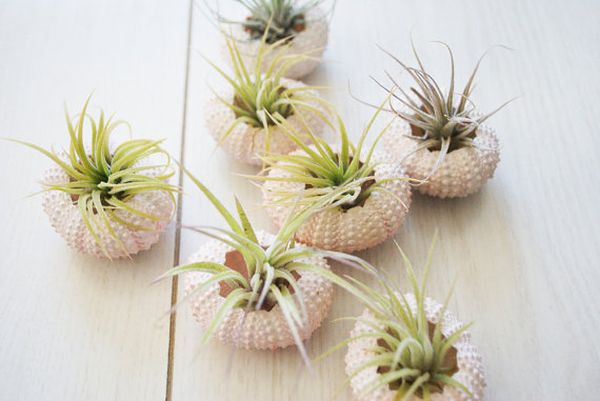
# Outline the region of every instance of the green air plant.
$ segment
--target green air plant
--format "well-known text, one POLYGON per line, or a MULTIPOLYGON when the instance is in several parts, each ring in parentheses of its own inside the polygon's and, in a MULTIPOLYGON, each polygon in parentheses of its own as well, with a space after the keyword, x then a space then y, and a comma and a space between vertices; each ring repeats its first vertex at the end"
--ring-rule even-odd
POLYGON ((461 323, 446 309, 451 295, 441 304, 425 296, 428 273, 431 263, 432 243, 423 278, 419 281, 409 260, 399 247, 405 266, 412 293, 404 294, 397 290, 390 279, 379 278, 379 289, 371 288, 353 279, 355 294, 367 309, 358 317, 349 319, 356 321, 350 338, 333 347, 319 358, 322 358, 347 345, 346 369, 354 394, 361 400, 385 400, 406 401, 420 399, 425 401, 441 399, 448 400, 482 400, 485 383, 481 358, 470 341, 470 337, 466 331, 470 325, 461 323))
POLYGON ((405 123, 396 125, 391 134, 384 141, 390 153, 400 159, 407 173, 412 177, 421 181, 420 191, 433 196, 446 197, 466 196, 475 192, 492 176, 499 159, 499 145, 494 131, 483 123, 511 101, 505 103, 489 114, 478 114, 471 98, 474 87, 474 79, 484 56, 480 58, 461 92, 455 93, 455 73, 454 56, 449 46, 439 41, 448 51, 450 59, 450 78, 447 90, 443 91, 438 83, 426 70, 414 46, 413 51, 418 67, 409 66, 387 51, 381 49, 400 65, 414 83, 408 90, 389 73, 385 72, 391 83, 388 87, 376 80, 390 95, 389 109, 405 123))
POLYGON ((185 274, 186 282, 186 295, 184 300, 191 300, 194 315, 204 329, 203 343, 215 336, 222 342, 245 348, 272 349, 296 344, 306 362, 308 361, 303 343, 320 324, 328 312, 332 299, 333 291, 332 282, 344 286, 347 282, 330 271, 325 257, 332 257, 340 261, 356 265, 361 263, 360 259, 349 255, 327 252, 296 245, 293 239, 295 230, 313 210, 305 209, 290 218, 275 236, 253 228, 240 202, 236 199, 237 218, 199 181, 189 173, 191 179, 210 201, 223 217, 229 226, 228 230, 211 227, 188 227, 213 239, 191 256, 189 263, 174 268, 165 273, 162 278, 185 274))
POLYGON ((387 126, 382 130, 369 147, 364 143, 381 109, 381 107, 372 117, 355 145, 351 140, 345 125, 339 115, 335 124, 330 121, 325 122, 339 135, 340 145, 329 145, 327 141, 312 134, 308 127, 301 131, 296 130, 281 120, 278 124, 300 149, 287 155, 270 155, 262 158, 268 166, 264 174, 251 177, 265 182, 262 188, 266 207, 277 225, 281 225, 295 205, 309 207, 325 198, 331 199, 328 209, 316 214, 295 234, 298 241, 324 249, 351 252, 372 247, 392 236, 402 224, 411 200, 410 186, 399 164, 386 161, 382 155, 375 150, 380 138, 386 132, 387 126), (312 145, 304 144, 300 136, 305 133, 311 137, 312 145), (339 194, 335 199, 329 195, 334 192, 339 194), (300 192, 302 199, 296 200, 300 192))
POLYGON ((317 89, 283 77, 286 70, 303 58, 299 55, 288 56, 281 49, 287 45, 279 43, 272 45, 261 44, 255 65, 247 65, 241 55, 236 42, 230 38, 226 38, 228 53, 234 69, 230 75, 212 62, 208 61, 227 82, 227 89, 222 93, 214 92, 214 97, 209 100, 205 116, 208 129, 211 134, 225 150, 235 158, 248 163, 261 165, 260 156, 272 153, 286 153, 295 149, 296 145, 277 128, 276 121, 283 120, 294 126, 300 126, 300 121, 306 124, 314 131, 319 132, 323 126, 322 120, 327 112, 327 103, 318 96, 317 89), (260 67, 265 57, 269 57, 268 68, 262 73, 260 67))
MULTIPOLYGON (((327 15, 332 12, 335 2, 333 2, 331 10, 327 13, 321 9, 322 0, 293 1, 289 0, 237 0, 247 14, 244 20, 235 20, 224 16, 217 10, 208 5, 209 10, 215 15, 223 30, 231 39, 236 41, 247 64, 254 64, 262 42, 269 44, 287 44, 281 50, 289 56, 303 55, 302 59, 289 68, 283 73, 285 77, 298 79, 310 73, 318 66, 326 45, 328 37, 328 20, 327 15)), ((264 72, 268 67, 268 63, 264 62, 261 67, 264 72)))
POLYGON ((132 255, 154 244, 171 219, 175 208, 175 193, 179 189, 167 182, 173 173, 169 154, 159 146, 161 141, 138 139, 125 140, 117 146, 111 146, 110 139, 114 130, 121 125, 128 125, 123 121, 114 121, 112 117, 106 118, 102 111, 96 120, 88 112, 89 97, 79 113, 73 120, 65 109, 70 142, 68 151, 55 152, 49 151, 31 143, 14 140, 38 151, 52 160, 56 166, 47 171, 42 182, 44 187, 44 208, 54 227, 65 239, 70 246, 81 252, 111 259, 132 255), (88 144, 84 133, 87 119, 91 133, 88 144))

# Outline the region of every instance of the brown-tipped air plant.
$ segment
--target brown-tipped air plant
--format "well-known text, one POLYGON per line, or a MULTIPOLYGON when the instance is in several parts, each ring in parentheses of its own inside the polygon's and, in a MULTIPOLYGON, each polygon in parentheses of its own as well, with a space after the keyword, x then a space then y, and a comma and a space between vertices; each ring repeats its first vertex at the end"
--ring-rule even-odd
POLYGON ((386 50, 381 49, 396 61, 408 73, 414 84, 407 90, 390 73, 385 73, 392 83, 389 87, 377 81, 390 95, 390 108, 399 118, 384 139, 385 147, 395 160, 400 160, 409 177, 422 181, 417 187, 420 192, 429 195, 444 198, 463 197, 477 192, 488 179, 492 177, 499 161, 499 144, 494 130, 483 123, 511 101, 505 103, 487 115, 478 113, 471 99, 475 77, 483 57, 479 59, 462 92, 455 94, 455 67, 453 54, 449 46, 439 41, 448 50, 450 61, 450 81, 447 91, 443 91, 438 83, 426 70, 414 46, 413 51, 419 67, 409 66, 386 50))

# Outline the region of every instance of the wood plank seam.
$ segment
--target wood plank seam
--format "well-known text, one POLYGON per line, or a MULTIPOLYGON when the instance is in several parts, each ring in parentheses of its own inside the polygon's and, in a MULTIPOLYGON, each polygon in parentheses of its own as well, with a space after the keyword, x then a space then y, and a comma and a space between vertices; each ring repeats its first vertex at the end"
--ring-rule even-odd
MULTIPOLYGON (((185 160, 186 124, 187 118, 187 103, 189 80, 190 56, 194 0, 189 0, 188 21, 186 44, 183 102, 181 132, 181 136, 179 154, 179 162, 184 166, 185 160)), ((172 396, 174 358, 174 353, 176 326, 176 320, 177 316, 175 312, 170 315, 169 324, 169 333, 166 384, 165 401, 171 401, 172 396)), ((174 248, 173 266, 177 266, 180 262, 181 225, 182 215, 183 193, 182 190, 178 193, 174 248)), ((178 279, 175 275, 172 280, 170 308, 172 308, 177 304, 178 294, 178 279)), ((180 188, 183 188, 184 175, 181 170, 177 181, 180 188)))

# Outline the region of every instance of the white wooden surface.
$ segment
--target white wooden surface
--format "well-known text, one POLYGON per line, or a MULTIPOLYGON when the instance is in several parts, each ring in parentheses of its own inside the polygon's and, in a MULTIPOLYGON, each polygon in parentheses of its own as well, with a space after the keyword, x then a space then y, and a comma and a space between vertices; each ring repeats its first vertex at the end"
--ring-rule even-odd
MULTIPOLYGON (((349 98, 347 82, 362 99, 377 100, 381 94, 367 76, 383 77, 383 70, 396 68, 374 45, 381 45, 410 61, 410 31, 432 71, 443 79, 447 73, 446 54, 428 40, 444 40, 454 48, 460 83, 483 51, 500 42, 516 51, 492 50, 482 67, 475 100, 484 111, 517 94, 522 97, 490 121, 498 130, 503 147, 502 160, 496 175, 481 193, 464 200, 442 201, 416 196, 408 221, 395 237, 416 263, 423 260, 434 229, 439 228, 441 239, 435 257, 429 293, 441 299, 455 276, 458 280, 451 308, 464 320, 476 320, 472 333, 484 357, 488 375, 487 400, 559 400, 597 398, 593 380, 600 376, 600 347, 596 339, 600 323, 598 258, 600 254, 599 163, 595 118, 599 118, 600 79, 597 74, 600 3, 596 1, 379 1, 340 0, 333 19, 325 61, 307 81, 334 87, 325 95, 339 107, 355 137, 372 111, 349 98)), ((37 181, 48 162, 24 148, 2 142, 0 149, 2 195, 0 199, 0 250, 0 400, 299 400, 351 399, 343 372, 342 351, 316 367, 313 375, 304 372, 294 349, 277 352, 235 352, 228 372, 229 348, 218 344, 199 347, 199 329, 184 306, 169 331, 169 319, 160 319, 171 303, 171 283, 150 286, 148 282, 181 256, 182 261, 206 239, 182 230, 179 242, 175 222, 157 247, 129 262, 109 263, 74 254, 50 228, 37 197, 24 198, 38 189, 37 181)), ((0 1, 0 136, 16 137, 48 146, 66 144, 62 105, 65 100, 73 111, 93 89, 94 103, 130 121, 138 135, 167 139, 166 146, 229 205, 237 193, 260 228, 271 229, 256 188, 233 173, 249 171, 216 150, 203 125, 202 110, 209 80, 214 87, 219 80, 199 54, 220 62, 217 33, 202 14, 187 1, 147 1, 75 2, 0 1), (185 155, 178 153, 184 140, 185 155)), ((186 181, 181 211, 183 224, 223 224, 206 200, 186 181)), ((348 335, 350 325, 325 323, 308 344, 314 355, 348 335)), ((360 254, 403 280, 404 276, 391 243, 360 254)), ((330 318, 359 313, 359 307, 345 294, 338 291, 330 318)))
MULTIPOLYGON (((129 262, 109 263, 74 254, 51 228, 42 210, 40 197, 25 198, 40 189, 38 182, 49 161, 30 150, 15 144, 1 142, 2 190, 0 213, 2 258, 0 272, 0 400, 163 400, 165 396, 169 334, 169 320, 159 320, 160 314, 169 308, 171 287, 168 281, 152 287, 149 283, 174 261, 174 225, 169 229, 158 246, 129 262)), ((68 144, 63 108, 65 101, 72 113, 78 112, 86 97, 94 90, 92 113, 100 107, 130 121, 136 135, 167 139, 166 147, 176 153, 179 148, 184 97, 188 4, 184 2, 168 5, 160 1, 139 3, 116 1, 85 4, 78 1, 44 2, 22 1, 0 3, 0 135, 34 141, 40 145, 61 147, 68 144)))

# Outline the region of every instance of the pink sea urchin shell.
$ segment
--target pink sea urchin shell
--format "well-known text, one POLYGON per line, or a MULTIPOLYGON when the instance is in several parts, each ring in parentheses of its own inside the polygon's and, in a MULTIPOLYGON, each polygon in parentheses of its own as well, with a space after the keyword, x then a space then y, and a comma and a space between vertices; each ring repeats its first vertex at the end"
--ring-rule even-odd
MULTIPOLYGON (((308 56, 306 59, 302 60, 287 70, 284 76, 293 79, 299 79, 312 72, 319 64, 327 43, 328 37, 328 23, 326 14, 320 8, 316 7, 309 11, 305 17, 306 21, 305 29, 297 33, 291 41, 289 46, 286 50, 286 55, 304 55, 308 56)), ((258 52, 261 43, 260 39, 250 39, 248 32, 246 32, 241 24, 231 26, 231 35, 235 38, 239 50, 246 66, 250 66, 255 65, 258 52)), ((264 71, 278 51, 274 51, 266 55, 263 63, 262 70, 264 71)), ((227 60, 231 62, 226 44, 222 44, 222 53, 227 60)), ((229 25, 226 29, 230 29, 229 25)))
MULTIPOLYGON (((70 194, 55 190, 44 191, 43 202, 43 208, 48 216, 53 227, 66 241, 70 247, 84 254, 91 254, 100 258, 108 257, 114 259, 129 256, 148 249, 159 240, 160 235, 164 230, 172 218, 174 206, 171 196, 165 191, 150 191, 138 194, 129 200, 128 204, 141 212, 158 217, 157 221, 150 220, 130 213, 123 210, 116 210, 116 215, 123 220, 147 229, 141 231, 135 230, 115 222, 110 223, 122 245, 107 230, 105 224, 97 214, 91 221, 95 231, 106 250, 106 254, 85 225, 78 207, 71 198, 70 194)), ((61 167, 53 167, 45 171, 42 182, 47 185, 68 183, 70 178, 61 167)), ((151 170, 145 174, 153 174, 151 170)))
MULTIPOLYGON (((236 118, 234 112, 215 96, 209 99, 205 111, 205 118, 208 131, 227 153, 237 160, 254 165, 261 165, 262 161, 259 156, 265 155, 265 143, 267 136, 265 129, 251 126, 245 123, 238 124, 223 141, 222 138, 236 118)), ((314 113, 298 106, 295 112, 287 118, 287 123, 293 132, 305 132, 307 125, 316 136, 320 134, 324 126, 324 121, 314 113)), ((277 126, 270 126, 270 154, 286 154, 297 148, 296 144, 277 126)), ((306 86, 303 83, 283 78, 280 83, 287 88, 294 88, 306 86)), ((229 102, 233 102, 235 92, 229 87, 219 96, 229 102)), ((307 101, 310 106, 318 109, 322 109, 321 105, 314 101, 307 101)), ((306 90, 304 96, 317 96, 317 92, 312 90, 306 90)))
MULTIPOLYGON (((296 238, 299 242, 323 249, 344 252, 353 252, 373 247, 393 236, 403 223, 411 202, 411 189, 407 181, 396 180, 382 184, 383 188, 388 191, 375 191, 368 197, 363 206, 359 205, 346 210, 336 207, 315 214, 299 228, 296 234, 296 238)), ((290 181, 266 181, 262 188, 266 208, 277 226, 281 226, 288 215, 292 210, 293 206, 276 204, 277 192, 301 193, 304 188, 304 184, 290 181)), ((377 164, 374 177, 376 181, 391 178, 403 177, 404 173, 398 163, 384 162, 382 155, 376 152, 371 159, 377 164)), ((279 168, 275 165, 269 173, 269 177, 291 177, 290 173, 279 168)), ((298 150, 292 154, 302 154, 304 151, 298 150)))
MULTIPOLYGON (((482 124, 477 130, 477 135, 474 140, 474 147, 465 147, 449 152, 437 171, 432 175, 426 183, 416 187, 420 193, 442 198, 464 197, 479 191, 485 182, 492 177, 499 161, 499 143, 493 129, 482 124)), ((409 176, 416 179, 425 179, 430 173, 438 160, 439 151, 432 151, 425 149, 414 152, 419 142, 405 136, 411 133, 410 124, 397 118, 383 138, 384 147, 391 157, 400 163, 409 176)))
MULTIPOLYGON (((465 331, 453 345, 457 352, 458 371, 453 375, 454 379, 465 385, 472 395, 470 396, 462 391, 450 386, 445 386, 443 393, 431 393, 431 401, 482 401, 486 384, 482 359, 475 346, 472 345, 470 334, 465 331)), ((373 382, 379 374, 375 365, 366 369, 352 378, 350 382, 355 398, 361 401, 392 401, 396 393, 386 386, 365 395, 361 397, 363 390, 373 382)), ((372 349, 377 345, 377 337, 363 337, 349 343, 347 353, 345 357, 346 367, 346 372, 349 376, 363 364, 374 356, 372 349)), ((446 312, 442 320, 442 333, 447 339, 463 325, 452 313, 446 312)), ((357 321, 350 335, 352 337, 374 331, 365 321, 377 322, 369 311, 365 310, 361 316, 361 321, 357 321)), ((425 310, 428 321, 433 324, 437 324, 442 304, 430 298, 425 299, 425 310)), ((407 294, 406 296, 412 310, 416 311, 415 299, 413 294, 407 294)), ((409 401, 417 401, 422 399, 414 395, 409 401)))
MULTIPOLYGON (((255 310, 247 311, 241 308, 234 309, 225 319, 218 329, 215 335, 217 339, 224 343, 247 349, 271 349, 282 348, 295 344, 286 320, 279 306, 275 305, 270 311, 262 310, 255 310)), ((306 308, 307 316, 306 323, 300 331, 301 340, 307 340, 319 326, 327 314, 332 303, 333 291, 333 284, 312 272, 303 272, 298 281, 306 308)), ((192 313, 203 329, 209 325, 225 298, 220 295, 218 283, 191 300, 192 313)), ((207 261, 224 264, 227 253, 234 249, 219 241, 211 239, 189 258, 188 263, 207 261)), ((210 277, 209 273, 195 272, 185 274, 185 293, 189 294, 199 285, 210 277)), ((303 258, 303 262, 329 269, 326 259, 320 257, 303 258)), ((257 235, 262 245, 267 246, 275 239, 272 235, 259 231, 257 235)))

